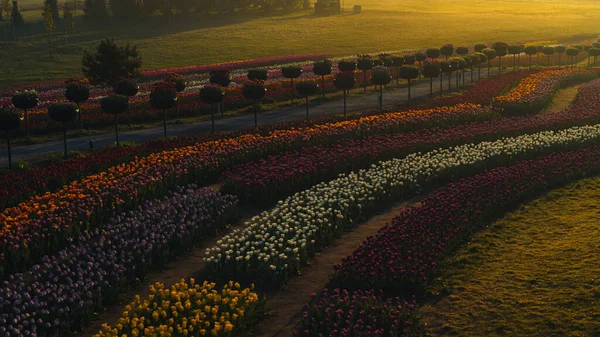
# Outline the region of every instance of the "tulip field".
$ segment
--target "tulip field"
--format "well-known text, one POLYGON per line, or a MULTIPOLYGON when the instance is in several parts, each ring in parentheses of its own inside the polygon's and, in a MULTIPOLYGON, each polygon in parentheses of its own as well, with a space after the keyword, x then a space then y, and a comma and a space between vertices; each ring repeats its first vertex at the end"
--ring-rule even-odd
MULTIPOLYGON (((496 218, 550 190, 580 179, 600 174, 600 68, 591 67, 516 69, 482 79, 456 94, 426 99, 415 106, 282 124, 224 134, 213 134, 157 140, 129 147, 107 148, 84 156, 2 175, 0 186, 0 336, 33 336, 263 336, 259 327, 270 324, 270 300, 293 281, 303 277, 303 268, 319 268, 330 276, 319 292, 307 291, 298 311, 281 330, 285 336, 394 336, 417 337, 428 333, 418 311, 428 299, 428 289, 440 274, 440 266, 496 218), (315 263, 366 221, 400 203, 409 204, 334 264, 315 263), (167 282, 150 281, 198 250, 201 256, 194 274, 182 274, 167 282), (546 113, 557 91, 580 85, 568 107, 558 112, 546 113), (100 322, 102 327, 91 332, 89 326, 100 322), (148 293, 138 294, 139 286, 149 288, 148 293)), ((268 67, 271 100, 280 100, 291 92, 280 71, 281 64, 298 64, 307 69, 302 79, 322 83, 333 92, 333 74, 323 79, 307 70, 322 54, 221 64, 234 74, 227 104, 239 104, 243 74, 252 66, 268 67)), ((150 86, 169 71, 186 77, 187 87, 182 95, 183 105, 200 106, 193 93, 206 84, 213 65, 144 72, 134 116, 154 113, 145 106, 150 86)), ((39 110, 30 111, 35 129, 51 126, 40 111, 61 97, 61 81, 37 84, 42 100, 39 110)), ((90 101, 82 107, 93 112, 107 91, 94 86, 90 101)), ((83 115, 89 121, 101 121, 103 114, 92 112, 83 115)), ((0 93, 8 98, 9 89, 0 93)))

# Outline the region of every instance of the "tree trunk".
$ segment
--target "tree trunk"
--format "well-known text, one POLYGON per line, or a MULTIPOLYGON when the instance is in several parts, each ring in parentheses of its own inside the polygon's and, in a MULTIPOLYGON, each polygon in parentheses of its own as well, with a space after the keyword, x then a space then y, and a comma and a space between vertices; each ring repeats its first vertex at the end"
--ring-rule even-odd
POLYGON ((363 79, 365 84, 364 91, 365 92, 366 92, 368 84, 367 75, 367 71, 365 71, 367 70, 363 71, 363 74, 364 78, 363 79))
POLYGON ((325 77, 323 74, 322 79, 322 98, 324 102, 325 99, 325 81, 324 77, 325 77))
POLYGON ((344 114, 345 118, 347 114, 347 100, 346 102, 347 91, 345 88, 343 91, 344 108, 344 114))
POLYGON ((448 74, 448 90, 450 93, 451 89, 451 78, 452 72, 451 70, 448 74))
POLYGON ((397 85, 398 86, 399 86, 399 82, 400 76, 399 78, 400 67, 397 67, 396 81, 397 85))
POLYGON ((462 79, 462 87, 464 90, 465 84, 465 68, 462 69, 462 75, 461 73, 462 79))
POLYGON ((118 126, 118 118, 116 113, 114 116, 115 133, 116 139, 116 146, 119 147, 120 145, 119 141, 118 126))
POLYGON ((306 120, 308 124, 309 121, 309 98, 307 94, 306 99, 306 120))
POLYGON ((26 132, 25 136, 26 140, 29 140, 30 136, 29 131, 28 114, 28 113, 27 109, 24 109, 25 121, 25 126, 26 132))
POLYGON ((224 118, 224 102, 223 100, 220 104, 220 112, 221 118, 224 118))
POLYGON ((51 41, 51 34, 52 33, 48 32, 48 41, 49 55, 50 59, 52 56, 51 41))
POLYGON ((63 123, 63 132, 64 150, 64 158, 67 159, 68 155, 67 149, 67 145, 66 128, 66 123, 63 123))
POLYGON ((473 64, 471 64, 470 73, 470 85, 474 84, 473 83, 473 64))
POLYGON ((255 129, 257 129, 257 102, 255 99, 254 104, 254 117, 255 125, 255 129))
MULTIPOLYGON (((128 128, 131 129, 132 127, 132 119, 131 110, 129 104, 128 104, 127 108, 128 120, 128 128)), ((128 101, 129 102, 129 97, 127 97, 128 101)))
POLYGON ((430 80, 430 97, 433 97, 433 77, 431 77, 430 80))
POLYGON ((380 85, 379 102, 380 113, 383 113, 383 96, 382 98, 383 92, 383 85, 380 85))
POLYGON ((79 102, 75 103, 77 104, 77 108, 79 123, 79 128, 81 131, 82 127, 82 117, 81 113, 80 104, 79 102))
POLYGON ((499 60, 498 62, 498 66, 499 70, 498 74, 501 74, 501 61, 502 57, 499 57, 498 60, 499 60))
POLYGON ((212 133, 216 132, 215 131, 215 127, 214 112, 215 107, 214 104, 211 104, 211 119, 212 133))
POLYGON ((294 80, 295 79, 291 78, 292 92, 292 102, 294 105, 295 101, 295 91, 294 80))
POLYGON ((163 111, 163 119, 164 135, 165 140, 167 137, 167 113, 166 109, 164 110, 163 111))
POLYGON ((408 99, 407 103, 408 107, 410 107, 411 95, 411 80, 409 77, 408 82, 408 99))
POLYGON ((478 65, 478 81, 482 80, 481 79, 481 60, 480 63, 478 65))
POLYGON ((513 54, 513 71, 516 71, 516 54, 513 54))
POLYGON ((8 157, 9 169, 12 169, 12 155, 11 150, 10 135, 10 131, 8 130, 6 130, 7 146, 8 153, 8 157))
POLYGON ((439 77, 440 79, 440 96, 443 95, 443 73, 441 72, 439 77))

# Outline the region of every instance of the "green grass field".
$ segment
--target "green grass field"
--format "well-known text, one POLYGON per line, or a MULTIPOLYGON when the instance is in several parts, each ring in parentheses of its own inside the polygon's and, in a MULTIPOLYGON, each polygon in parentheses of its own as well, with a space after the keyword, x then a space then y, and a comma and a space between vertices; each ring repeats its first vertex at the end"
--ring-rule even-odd
POLYGON ((565 188, 554 191, 508 215, 477 236, 451 260, 447 262, 440 277, 449 295, 436 304, 426 306, 422 310, 434 336, 463 336, 467 337, 496 336, 530 337, 535 336, 600 336, 600 265, 597 260, 600 249, 600 224, 598 220, 600 205, 600 177, 584 180, 565 188))
MULTIPOLYGON (((346 0, 344 4, 347 9, 358 3, 363 6, 363 13, 356 15, 348 13, 329 17, 316 17, 305 11, 280 16, 263 17, 257 13, 241 14, 235 18, 197 16, 186 19, 175 19, 171 24, 151 22, 141 23, 133 27, 110 26, 101 30, 79 32, 70 37, 67 46, 63 45, 64 34, 60 33, 55 38, 55 56, 48 57, 47 37, 43 34, 21 38, 16 45, 3 46, 0 52, 0 86, 26 82, 80 75, 80 60, 83 49, 93 47, 101 38, 112 37, 121 42, 131 42, 142 50, 145 69, 214 63, 228 61, 295 54, 324 53, 339 56, 370 52, 424 48, 449 43, 470 45, 478 42, 543 40, 551 38, 566 42, 595 37, 600 29, 600 7, 595 0, 546 0, 505 0, 491 1, 465 0, 460 2, 407 0, 401 2, 393 0, 346 0)), ((35 8, 34 0, 23 0, 22 6, 35 8)), ((31 18, 40 17, 35 12, 24 16, 31 18)))

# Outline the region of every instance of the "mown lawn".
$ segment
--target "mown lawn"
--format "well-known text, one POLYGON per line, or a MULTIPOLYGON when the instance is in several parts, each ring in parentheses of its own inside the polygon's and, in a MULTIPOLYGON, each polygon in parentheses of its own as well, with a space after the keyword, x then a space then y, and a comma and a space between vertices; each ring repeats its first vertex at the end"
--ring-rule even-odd
MULTIPOLYGON (((439 46, 447 42, 470 45, 478 42, 543 40, 557 38, 565 42, 594 36, 600 28, 600 8, 594 0, 550 1, 528 0, 517 1, 511 0, 484 1, 472 0, 453 2, 442 0, 423 1, 417 0, 346 0, 345 8, 358 4, 363 5, 363 13, 355 15, 349 13, 330 17, 316 17, 307 12, 298 12, 293 14, 263 17, 256 13, 241 14, 234 18, 196 16, 185 19, 177 18, 170 23, 145 22, 132 27, 109 25, 100 30, 84 31, 71 36, 67 45, 63 45, 63 33, 56 33, 54 57, 48 57, 47 37, 43 34, 20 38, 16 45, 3 46, 0 50, 0 87, 17 83, 80 75, 80 60, 83 49, 93 47, 101 38, 112 37, 121 42, 132 42, 139 47, 143 55, 145 68, 159 68, 200 64, 294 54, 323 53, 339 56, 368 52, 391 51, 439 46)), ((22 5, 33 6, 36 2, 28 0, 22 5)), ((25 15, 30 18, 38 15, 25 15)))
POLYGON ((532 336, 600 336, 600 220, 600 178, 585 179, 566 188, 554 191, 542 198, 524 206, 519 210, 508 215, 477 236, 444 266, 437 290, 446 290, 450 294, 437 303, 428 305, 422 309, 433 336, 532 336))

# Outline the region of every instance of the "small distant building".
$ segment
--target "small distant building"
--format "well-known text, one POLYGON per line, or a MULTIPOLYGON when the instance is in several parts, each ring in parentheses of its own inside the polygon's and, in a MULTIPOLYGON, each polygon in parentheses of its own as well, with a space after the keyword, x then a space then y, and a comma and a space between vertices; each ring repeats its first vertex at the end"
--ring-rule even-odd
POLYGON ((318 0, 315 4, 315 14, 321 16, 333 15, 340 14, 341 12, 341 4, 339 0, 318 0))

